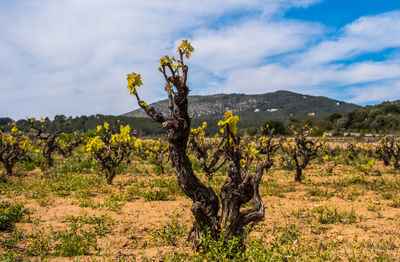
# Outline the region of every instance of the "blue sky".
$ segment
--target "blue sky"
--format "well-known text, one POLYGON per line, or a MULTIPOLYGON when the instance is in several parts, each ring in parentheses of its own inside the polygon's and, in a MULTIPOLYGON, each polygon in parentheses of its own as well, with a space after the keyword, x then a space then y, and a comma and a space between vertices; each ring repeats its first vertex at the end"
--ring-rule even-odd
POLYGON ((393 0, 330 0, 326 1, 320 1, 305 8, 296 8, 288 10, 283 17, 312 21, 322 23, 327 26, 330 26, 339 29, 347 24, 351 23, 361 17, 377 15, 381 13, 397 10, 400 8, 400 2, 393 0))
POLYGON ((121 114, 137 108, 136 102, 126 89, 126 74, 134 71, 142 74, 144 85, 139 91, 144 101, 153 102, 165 98, 163 91, 163 79, 157 70, 157 60, 165 54, 172 55, 181 39, 189 39, 196 49, 192 58, 187 62, 190 67, 189 82, 192 94, 235 93, 255 94, 284 90, 313 95, 321 95, 358 104, 374 104, 383 101, 400 99, 400 1, 386 0, 355 0, 351 1, 335 0, 152 0, 145 1, 119 0, 18 0, 12 1, 0 0, 0 117, 8 116, 17 119, 33 116, 40 116, 96 114, 121 114))

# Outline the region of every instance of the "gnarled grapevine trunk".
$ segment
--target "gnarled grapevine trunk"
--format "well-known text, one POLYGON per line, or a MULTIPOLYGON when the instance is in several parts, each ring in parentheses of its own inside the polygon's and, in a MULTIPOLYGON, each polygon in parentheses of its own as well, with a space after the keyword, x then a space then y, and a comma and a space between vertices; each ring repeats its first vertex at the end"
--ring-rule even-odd
MULTIPOLYGON (((264 170, 270 168, 273 162, 270 158, 266 161, 257 166, 255 177, 243 169, 240 163, 241 154, 228 141, 225 150, 232 163, 229 169, 228 175, 220 193, 221 205, 221 213, 219 217, 220 204, 217 196, 213 189, 203 184, 193 172, 192 165, 187 154, 187 148, 190 131, 191 119, 188 112, 188 98, 189 90, 186 83, 188 68, 183 62, 183 56, 189 57, 193 48, 185 40, 178 50, 180 59, 176 60, 167 56, 160 60, 161 65, 159 69, 163 74, 166 81, 165 90, 168 95, 168 117, 156 112, 154 108, 141 101, 135 89, 142 84, 140 75, 133 73, 128 76, 128 88, 136 97, 140 106, 154 120, 160 123, 167 133, 167 138, 169 143, 170 157, 176 176, 178 184, 183 191, 193 202, 191 210, 195 218, 194 223, 189 235, 194 232, 197 240, 208 230, 212 238, 218 238, 224 228, 224 238, 239 237, 243 235, 245 226, 253 224, 263 219, 265 210, 264 205, 259 194, 259 187, 264 170), (241 206, 250 201, 253 203, 253 207, 242 211, 241 206), (167 67, 171 76, 167 76, 167 67)), ((226 139, 230 142, 229 134, 226 139)))
POLYGON ((40 140, 42 144, 41 146, 43 147, 42 152, 43 157, 46 159, 46 163, 48 167, 52 167, 54 162, 52 155, 55 151, 60 150, 60 145, 58 141, 58 140, 60 136, 63 132, 63 128, 71 123, 65 123, 61 124, 58 130, 52 133, 49 133, 45 134, 48 130, 47 126, 43 123, 40 127, 35 126, 35 119, 31 117, 30 122, 30 129, 36 132, 35 137, 40 140))
POLYGON ((322 143, 317 143, 307 138, 310 132, 310 128, 306 125, 299 131, 295 130, 294 127, 289 128, 294 132, 294 137, 293 142, 287 141, 286 145, 282 144, 281 146, 282 150, 286 153, 291 160, 293 160, 296 166, 295 182, 302 182, 303 178, 302 171, 307 167, 311 160, 315 159, 318 155, 318 150, 322 147, 322 143))
POLYGON ((295 178, 295 182, 297 182, 301 183, 302 181, 302 169, 299 167, 297 167, 296 170, 295 178))
POLYGON ((11 176, 12 174, 12 170, 13 166, 12 164, 8 164, 6 161, 4 164, 6 170, 6 174, 7 176, 11 176))

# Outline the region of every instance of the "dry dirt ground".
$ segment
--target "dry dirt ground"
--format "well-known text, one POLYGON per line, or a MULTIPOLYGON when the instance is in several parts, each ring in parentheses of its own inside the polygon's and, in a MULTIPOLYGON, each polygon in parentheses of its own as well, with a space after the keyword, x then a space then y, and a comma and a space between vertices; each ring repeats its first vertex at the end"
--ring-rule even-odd
MULTIPOLYGON (((191 201, 183 195, 177 186, 173 174, 155 174, 153 166, 138 160, 131 163, 122 174, 117 175, 112 185, 107 185, 91 168, 79 170, 79 163, 60 160, 54 169, 25 171, 23 167, 19 167, 17 175, 2 182, 0 192, 0 200, 13 203, 22 202, 28 213, 14 227, 0 232, 0 254, 3 260, 16 261, 176 261, 197 259, 191 243, 185 240, 193 219, 190 211, 191 201), (87 247, 84 255, 69 257, 68 251, 83 245, 87 247), (66 166, 77 166, 76 170, 67 170, 66 166)), ((362 171, 360 162, 349 165, 343 163, 335 167, 332 173, 327 173, 323 162, 315 163, 305 170, 305 183, 294 183, 294 171, 282 169, 278 163, 264 176, 261 191, 266 208, 265 220, 254 228, 247 239, 261 238, 264 247, 272 252, 272 260, 293 261, 400 261, 400 201, 399 197, 400 173, 391 167, 387 167, 377 160, 371 170, 362 171)), ((223 169, 210 182, 200 174, 205 182, 217 190, 223 184, 224 174, 223 169)))

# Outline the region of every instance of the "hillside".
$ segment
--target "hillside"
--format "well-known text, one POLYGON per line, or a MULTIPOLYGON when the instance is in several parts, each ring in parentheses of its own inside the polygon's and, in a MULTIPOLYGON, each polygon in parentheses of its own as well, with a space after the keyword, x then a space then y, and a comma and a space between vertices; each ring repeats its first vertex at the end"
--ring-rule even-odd
MULTIPOLYGON (((256 120, 273 119, 282 119, 294 118, 303 119, 308 117, 321 118, 335 112, 340 113, 344 113, 361 108, 359 105, 351 104, 321 96, 316 96, 304 95, 287 91, 277 91, 272 93, 259 94, 255 95, 235 94, 218 94, 206 96, 189 96, 189 102, 190 106, 188 111, 196 118, 201 119, 219 117, 228 110, 232 110, 236 114, 241 115, 247 118, 256 120)), ((167 106, 167 100, 164 100, 151 104, 157 111, 166 114, 167 106)), ((141 108, 122 115, 132 117, 147 117, 141 108)))
POLYGON ((349 112, 334 120, 334 125, 337 130, 347 131, 349 130, 357 132, 388 133, 398 133, 400 126, 400 100, 389 102, 384 102, 380 104, 372 106, 368 106, 355 110, 349 112))
MULTIPOLYGON (((230 109, 241 118, 238 125, 241 130, 245 131, 249 128, 259 128, 266 120, 279 120, 287 124, 292 119, 296 119, 300 121, 306 120, 308 123, 328 117, 333 113, 340 113, 341 120, 335 119, 336 125, 332 122, 329 126, 337 126, 340 128, 358 128, 352 126, 351 122, 358 120, 352 116, 352 112, 366 110, 369 108, 343 102, 320 96, 303 95, 287 91, 276 91, 276 92, 257 95, 231 94, 219 94, 207 96, 193 96, 189 97, 189 111, 193 116, 192 127, 200 126, 203 121, 208 121, 208 132, 213 133, 218 132, 218 122, 226 111, 230 109)), ((120 125, 125 125, 129 124, 134 129, 141 129, 145 134, 152 135, 159 135, 164 133, 160 126, 155 122, 146 116, 141 109, 124 114, 120 116, 100 115, 84 116, 70 118, 71 124, 66 129, 67 133, 73 130, 80 130, 84 132, 95 128, 105 122, 116 128, 120 125)), ((67 117, 63 115, 57 115, 53 121, 45 118, 50 130, 56 130, 61 123, 67 120, 67 117)), ((163 100, 152 104, 158 112, 166 113, 167 105, 167 101, 163 100)), ((18 127, 27 132, 30 130, 27 119, 17 120, 18 127)), ((14 120, 8 118, 0 118, 0 125, 3 129, 8 130, 8 124, 14 120)))

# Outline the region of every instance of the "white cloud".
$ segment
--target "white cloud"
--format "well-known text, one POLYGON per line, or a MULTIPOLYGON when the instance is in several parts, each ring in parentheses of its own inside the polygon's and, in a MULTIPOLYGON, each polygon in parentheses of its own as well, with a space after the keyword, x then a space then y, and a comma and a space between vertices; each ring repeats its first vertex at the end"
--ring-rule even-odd
POLYGON ((222 15, 227 15, 231 12, 246 16, 246 11, 263 19, 293 6, 304 7, 317 1, 315 0, 276 0, 272 1, 250 0, 197 1, 177 0, 130 1, 126 0, 88 0, 84 1, 68 0, 53 1, 49 0, 25 1, 1 2, 0 7, 0 83, 2 94, 0 98, 0 111, 2 116, 21 117, 27 115, 81 114, 102 113, 122 113, 130 110, 134 102, 125 89, 125 74, 134 70, 142 73, 145 85, 140 91, 145 100, 154 101, 162 97, 162 79, 156 70, 158 58, 167 53, 171 53, 177 40, 183 37, 190 37, 193 30, 214 26, 222 15))
POLYGON ((309 42, 322 33, 321 25, 295 21, 272 22, 268 21, 255 21, 253 20, 234 26, 225 27, 217 30, 203 30, 194 33, 193 39, 193 43, 197 50, 196 55, 192 61, 195 65, 219 75, 224 71, 246 67, 259 64, 264 61, 266 57, 277 55, 301 49, 309 42))
POLYGON ((339 80, 343 83, 347 85, 364 83, 369 82, 399 78, 400 66, 400 60, 392 60, 390 59, 384 62, 374 62, 368 61, 359 63, 346 67, 342 70, 338 71, 335 75, 339 76, 339 80))
POLYGON ((326 28, 322 24, 284 19, 282 15, 286 10, 295 7, 304 8, 320 0, 223 0, 219 1, 169 0, 136 1, 120 0, 61 0, 57 1, 47 0, 21 1, 2 1, 0 5, 0 116, 22 117, 60 114, 73 115, 102 113, 107 114, 119 114, 137 108, 134 98, 129 96, 126 88, 125 74, 134 71, 142 73, 144 85, 139 92, 144 100, 151 102, 164 98, 162 77, 157 71, 157 60, 165 54, 173 55, 178 41, 183 38, 191 38, 196 51, 190 62, 190 83, 194 93, 207 94, 210 87, 214 88, 211 92, 235 92, 258 93, 283 89, 321 95, 333 94, 339 97, 337 87, 364 84, 379 81, 395 81, 400 68, 398 53, 381 62, 367 61, 332 63, 370 52, 376 52, 400 45, 400 12, 393 12, 361 18, 346 26, 334 37, 314 44, 325 37, 326 28))
POLYGON ((335 37, 336 39, 324 41, 296 58, 301 63, 305 65, 311 65, 327 63, 348 59, 361 54, 373 52, 378 52, 393 47, 400 47, 400 11, 396 11, 394 12, 384 13, 379 15, 362 17, 353 22, 342 29, 339 35, 335 37))
POLYGON ((382 83, 377 84, 373 84, 361 87, 352 87, 348 88, 348 91, 353 97, 349 100, 354 103, 375 103, 379 101, 389 101, 398 100, 400 91, 400 79, 393 81, 386 81, 382 83))
POLYGON ((383 95, 391 88, 386 88, 386 82, 400 80, 400 60, 398 54, 388 55, 383 61, 360 60, 354 59, 354 56, 382 51, 388 48, 400 48, 400 27, 396 26, 400 23, 400 12, 390 12, 375 16, 363 17, 344 27, 340 32, 340 36, 333 40, 329 39, 322 41, 315 46, 311 46, 304 51, 297 47, 301 54, 289 55, 273 63, 267 63, 261 66, 248 66, 227 72, 223 89, 229 92, 254 93, 269 92, 282 89, 309 94, 331 96, 341 99, 345 99, 349 97, 354 97, 352 101, 364 102, 373 101, 379 101, 381 97, 388 99, 399 99, 399 93, 393 92, 387 92, 391 95, 383 95), (366 95, 362 98, 349 90, 363 90, 363 85, 367 85, 366 90, 372 85, 376 91, 366 95), (345 86, 353 86, 358 84, 358 88, 346 90, 345 86))
MULTIPOLYGON (((223 87, 226 92, 249 93, 261 93, 272 92, 278 90, 287 90, 314 95, 322 95, 342 99, 355 96, 355 92, 347 92, 344 87, 363 84, 369 85, 376 82, 400 79, 400 60, 391 60, 383 62, 373 62, 369 61, 348 65, 321 65, 317 67, 299 67, 295 65, 284 66, 279 64, 271 64, 259 67, 235 70, 229 73, 223 87)), ((379 101, 382 95, 376 96, 374 92, 369 95, 369 101, 379 101)), ((390 92, 392 99, 399 99, 399 93, 394 92, 390 92)), ((383 94, 387 91, 383 82, 381 85, 383 94)), ((362 90, 362 87, 353 90, 362 90)), ((358 100, 363 103, 368 101, 358 100)))

